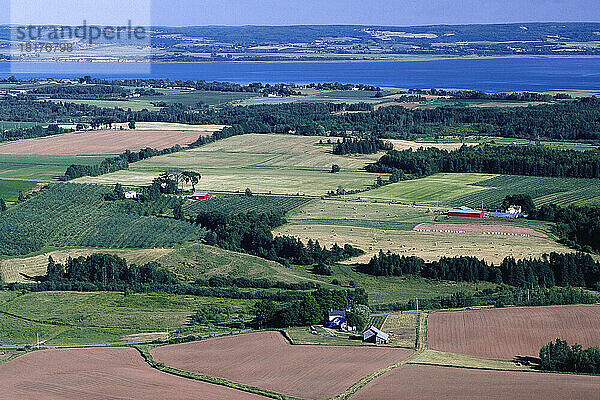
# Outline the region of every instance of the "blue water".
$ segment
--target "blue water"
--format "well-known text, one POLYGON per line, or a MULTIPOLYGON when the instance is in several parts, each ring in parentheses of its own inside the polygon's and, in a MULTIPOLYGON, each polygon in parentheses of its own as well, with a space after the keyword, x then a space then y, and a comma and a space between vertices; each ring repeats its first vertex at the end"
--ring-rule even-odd
POLYGON ((269 83, 286 82, 304 83, 319 82, 329 82, 358 83, 405 88, 451 88, 481 90, 492 92, 521 90, 526 91, 546 91, 552 89, 585 89, 600 90, 600 58, 522 58, 501 58, 499 59, 414 61, 398 62, 333 62, 281 63, 195 63, 151 64, 150 73, 130 73, 122 63, 117 73, 114 64, 92 63, 28 63, 28 67, 33 68, 33 73, 11 73, 9 63, 0 63, 0 76, 5 77, 12 75, 22 78, 39 77, 71 78, 89 75, 110 79, 131 78, 165 78, 187 80, 228 81, 240 83, 261 82, 269 83))

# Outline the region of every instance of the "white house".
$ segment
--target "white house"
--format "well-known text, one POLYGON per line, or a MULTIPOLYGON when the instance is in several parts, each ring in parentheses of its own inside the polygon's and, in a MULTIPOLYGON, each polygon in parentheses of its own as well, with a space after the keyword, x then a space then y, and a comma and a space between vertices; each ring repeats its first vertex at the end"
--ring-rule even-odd
POLYGON ((124 193, 124 195, 126 199, 138 199, 139 197, 138 193, 135 191, 128 191, 124 193))

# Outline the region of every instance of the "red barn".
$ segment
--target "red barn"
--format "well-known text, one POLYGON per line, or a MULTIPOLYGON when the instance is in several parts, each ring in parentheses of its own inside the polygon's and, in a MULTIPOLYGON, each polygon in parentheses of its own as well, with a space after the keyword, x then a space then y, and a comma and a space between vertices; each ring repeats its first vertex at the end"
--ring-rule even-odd
POLYGON ((196 192, 188 198, 195 200, 202 200, 209 199, 210 197, 209 193, 205 192, 196 192))
POLYGON ((478 210, 474 210, 470 208, 463 206, 462 207, 453 209, 450 209, 447 214, 448 216, 463 217, 468 217, 483 218, 485 214, 484 213, 483 211, 478 210))

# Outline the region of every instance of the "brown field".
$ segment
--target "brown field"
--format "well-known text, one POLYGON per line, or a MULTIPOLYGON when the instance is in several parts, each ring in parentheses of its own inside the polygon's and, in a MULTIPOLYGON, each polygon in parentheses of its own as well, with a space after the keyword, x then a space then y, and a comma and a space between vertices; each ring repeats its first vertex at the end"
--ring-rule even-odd
POLYGON ((208 131, 150 130, 145 131, 137 130, 100 130, 96 131, 87 131, 79 133, 72 133, 15 141, 0 145, 0 154, 37 155, 99 155, 118 154, 128 149, 134 151, 147 147, 162 149, 177 145, 186 146, 193 142, 200 136, 209 136, 212 132, 208 131))
POLYGON ((396 139, 389 139, 388 141, 392 143, 395 150, 401 151, 404 150, 411 149, 415 150, 419 148, 436 148, 450 151, 458 149, 464 145, 469 146, 475 146, 479 144, 472 142, 467 143, 453 142, 443 142, 439 143, 433 142, 419 142, 396 139))
POLYGON ((421 223, 414 227, 413 230, 430 232, 428 231, 441 232, 450 231, 450 233, 474 233, 497 234, 517 236, 526 236, 547 237, 547 235, 534 230, 535 229, 513 226, 503 225, 468 224, 454 224, 432 223, 421 223))
POLYGON ((408 349, 389 348, 290 345, 280 332, 260 332, 159 347, 151 351, 155 360, 178 369, 222 378, 303 398, 327 398, 341 393, 363 377, 378 370, 401 361, 414 352, 408 349))
POLYGON ((506 108, 511 107, 523 107, 536 106, 544 104, 551 104, 547 102, 485 102, 487 103, 472 104, 473 107, 485 108, 498 107, 502 108, 502 107, 506 108))
POLYGON ((42 350, 29 353, 0 366, 0 374, 2 381, 2 390, 0 390, 0 399, 38 399, 42 400, 91 399, 182 399, 220 399, 225 400, 234 399, 259 399, 263 397, 220 386, 167 374, 151 368, 143 360, 138 351, 132 348, 87 348, 79 349, 42 350))
POLYGON ((511 360, 518 356, 530 356, 537 357, 542 346, 558 338, 566 340, 571 344, 577 343, 587 347, 600 345, 600 305, 575 305, 572 306, 524 307, 481 310, 432 313, 428 319, 428 345, 432 349, 484 358, 511 360))
POLYGON ((371 382, 352 396, 353 400, 435 399, 461 399, 507 399, 520 400, 597 399, 599 394, 600 377, 591 376, 549 374, 530 372, 517 372, 478 370, 435 366, 413 365, 405 365, 389 372, 371 382))

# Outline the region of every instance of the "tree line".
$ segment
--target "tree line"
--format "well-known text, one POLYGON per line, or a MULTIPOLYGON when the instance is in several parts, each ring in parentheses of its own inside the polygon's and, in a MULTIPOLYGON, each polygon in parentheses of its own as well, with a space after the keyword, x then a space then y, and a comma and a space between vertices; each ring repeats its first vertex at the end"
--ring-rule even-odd
POLYGON ((392 150, 383 156, 375 163, 367 166, 367 170, 371 172, 393 172, 398 171, 417 177, 427 176, 440 172, 472 172, 517 175, 592 178, 600 178, 600 154, 590 151, 560 150, 542 146, 502 146, 481 145, 470 147, 466 146, 450 151, 434 148, 420 148, 416 150, 409 149, 401 151, 392 150))
POLYGON ((541 348, 539 355, 540 361, 540 369, 547 371, 568 372, 579 373, 600 374, 600 348, 596 347, 592 347, 585 349, 580 345, 576 344, 571 346, 568 345, 567 341, 557 338, 555 342, 550 342, 541 348))
POLYGON ((362 266, 361 270, 366 273, 378 276, 395 276, 414 275, 437 280, 448 280, 458 282, 472 282, 485 281, 519 287, 536 287, 571 286, 584 287, 595 290, 600 290, 600 263, 595 261, 589 254, 581 253, 571 253, 561 254, 553 252, 538 258, 534 258, 517 260, 512 257, 507 257, 497 266, 475 257, 443 257, 436 261, 427 262, 417 256, 402 256, 393 253, 381 251, 366 264, 362 266))
POLYGON ((389 142, 388 142, 372 137, 354 139, 356 138, 347 138, 345 137, 334 144, 332 152, 337 155, 358 154, 372 154, 381 151, 388 151, 393 149, 393 145, 389 142))

